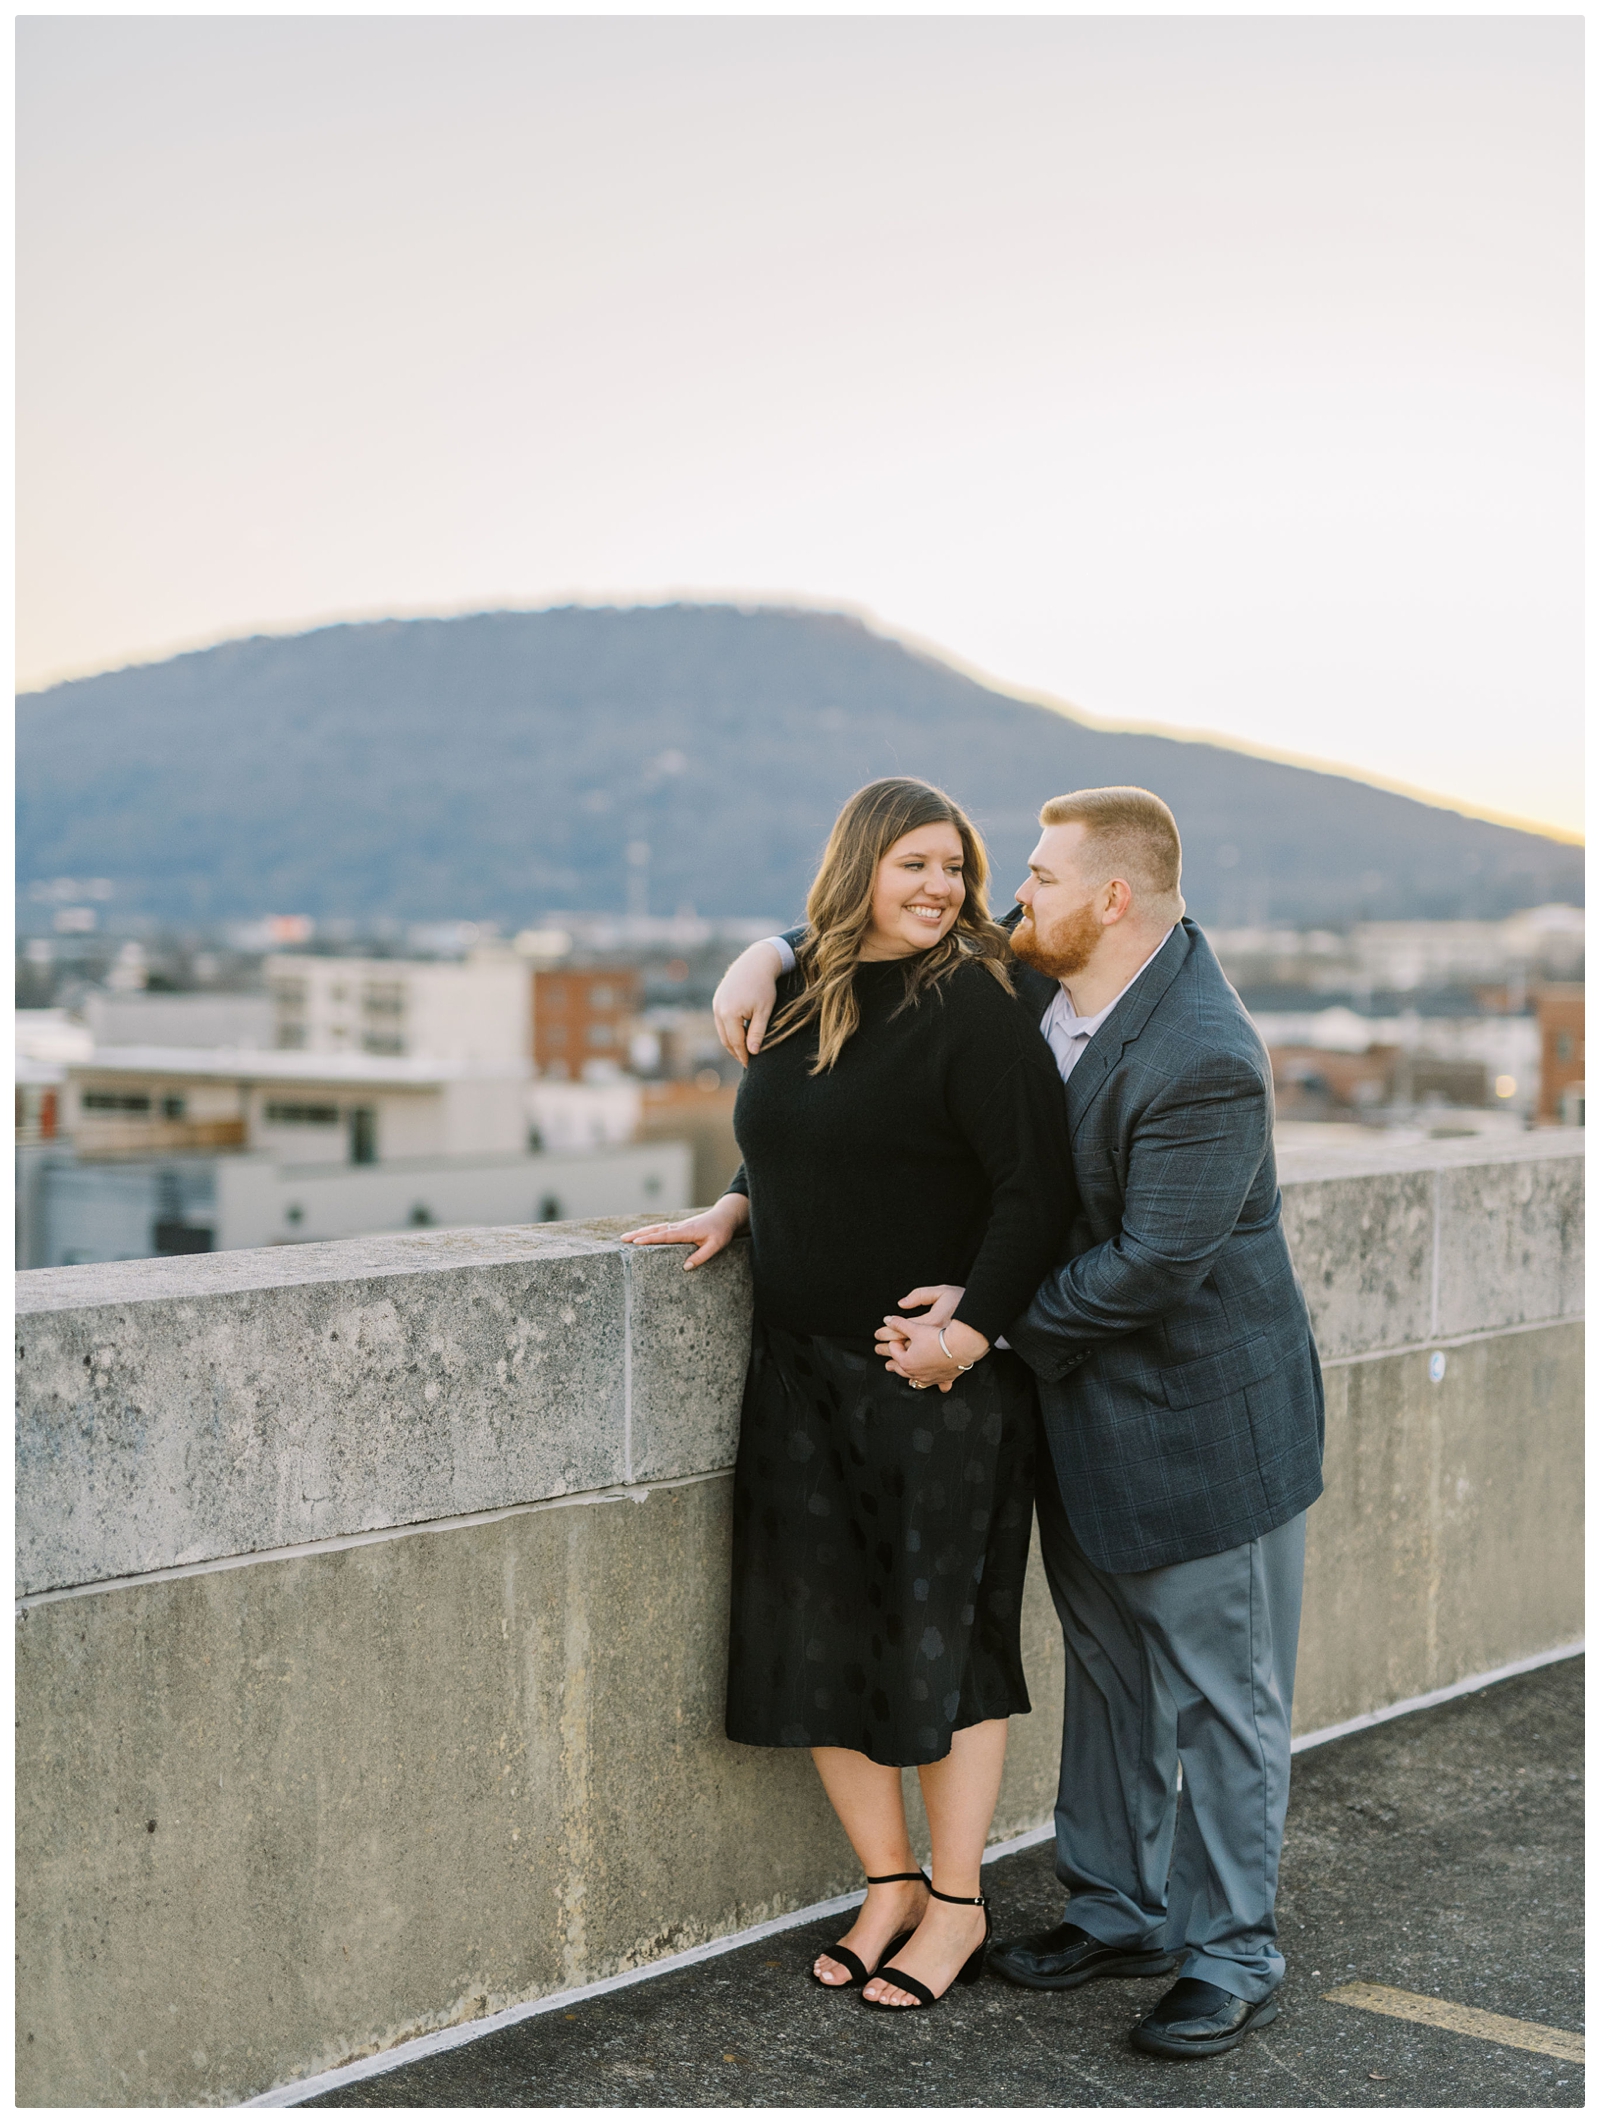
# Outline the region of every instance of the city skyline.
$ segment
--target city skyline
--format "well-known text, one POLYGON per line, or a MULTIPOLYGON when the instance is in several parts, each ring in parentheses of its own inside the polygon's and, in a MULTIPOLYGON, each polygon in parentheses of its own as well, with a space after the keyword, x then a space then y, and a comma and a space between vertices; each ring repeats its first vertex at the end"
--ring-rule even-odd
POLYGON ((692 599, 847 608, 1014 693, 1111 725, 1214 738, 1568 834, 1579 831, 1581 25, 1545 19, 95 19, 37 18, 20 26, 19 675, 30 687, 248 633, 390 614, 692 599))

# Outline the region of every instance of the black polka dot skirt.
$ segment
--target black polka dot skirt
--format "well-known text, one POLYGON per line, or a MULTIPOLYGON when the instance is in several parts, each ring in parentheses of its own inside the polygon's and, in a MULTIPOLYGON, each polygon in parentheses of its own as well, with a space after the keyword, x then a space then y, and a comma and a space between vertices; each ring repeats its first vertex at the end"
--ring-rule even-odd
POLYGON ((745 1390, 735 1480, 727 1734, 737 1742, 765 1747, 848 1747, 886 1766, 931 1763, 947 1755, 953 1730, 1030 1710, 1021 1660, 1020 1620, 1033 1505, 1035 1390, 1031 1372, 1010 1352, 993 1352, 945 1395, 915 1389, 886 1370, 869 1343, 797 1336, 756 1323, 745 1390))

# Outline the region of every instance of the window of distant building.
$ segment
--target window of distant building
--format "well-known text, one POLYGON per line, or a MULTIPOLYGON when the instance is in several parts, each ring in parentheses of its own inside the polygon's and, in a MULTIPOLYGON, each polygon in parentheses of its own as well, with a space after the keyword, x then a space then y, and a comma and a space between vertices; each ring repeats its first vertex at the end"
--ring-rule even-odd
POLYGON ((1558 1060, 1565 1061, 1572 1059, 1573 1049, 1573 1041, 1570 1032, 1563 1031, 1557 1033, 1555 1039, 1555 1052, 1558 1060))
POLYGON ((168 1095, 163 1097, 161 1104, 162 1117, 168 1121, 182 1121, 185 1115, 186 1103, 182 1095, 168 1095))
POLYGON ((57 1131, 57 1094, 53 1088, 19 1084, 15 1088, 15 1111, 18 1140, 27 1140, 36 1135, 39 1139, 53 1139, 57 1131))
POLYGON ((151 1110, 151 1099, 148 1093, 143 1093, 87 1090, 81 1094, 81 1103, 84 1111, 99 1112, 132 1113, 148 1115, 151 1110))
POLYGON ((327 1104, 268 1102, 265 1108, 265 1119, 270 1125, 335 1127, 339 1125, 340 1113, 337 1105, 327 1104))
POLYGON ((615 1006, 615 995, 611 986, 604 984, 598 984, 591 987, 589 1000, 592 1008, 599 1010, 609 1010, 615 1006))
POLYGON ((601 1048, 615 1045, 617 1041, 617 1033, 612 1025, 605 1023, 591 1023, 587 1029, 587 1043, 592 1047, 601 1048))
POLYGON ((567 1038, 567 1029, 564 1025, 546 1026, 541 1037, 550 1045, 556 1047, 565 1046, 567 1038))
POLYGON ((302 979, 278 979, 271 984, 277 1019, 275 1037, 278 1049, 303 1049, 306 1044, 307 983, 302 979))

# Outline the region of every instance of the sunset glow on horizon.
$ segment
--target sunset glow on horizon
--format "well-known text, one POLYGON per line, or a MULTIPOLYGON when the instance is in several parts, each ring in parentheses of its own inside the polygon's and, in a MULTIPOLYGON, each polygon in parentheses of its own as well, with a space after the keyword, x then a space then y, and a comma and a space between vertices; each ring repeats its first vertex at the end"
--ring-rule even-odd
POLYGON ((1097 720, 1209 733, 1573 833, 1581 821, 1582 21, 1559 18, 189 17, 26 17, 19 25, 19 681, 28 688, 252 631, 288 632, 340 617, 676 598, 852 608, 1019 693, 1070 704, 1097 720))

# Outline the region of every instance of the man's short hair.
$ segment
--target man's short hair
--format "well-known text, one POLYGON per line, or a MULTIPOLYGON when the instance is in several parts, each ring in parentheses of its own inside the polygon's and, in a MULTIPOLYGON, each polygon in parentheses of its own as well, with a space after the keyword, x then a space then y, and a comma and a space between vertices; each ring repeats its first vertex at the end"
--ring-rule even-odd
POLYGON ((1050 799, 1038 814, 1042 827, 1082 822, 1087 829, 1087 855, 1090 862, 1105 873, 1102 882, 1119 873, 1140 892, 1158 898, 1178 894, 1181 871, 1181 843, 1175 819, 1167 804, 1152 792, 1135 786, 1116 786, 1078 791, 1050 799))

